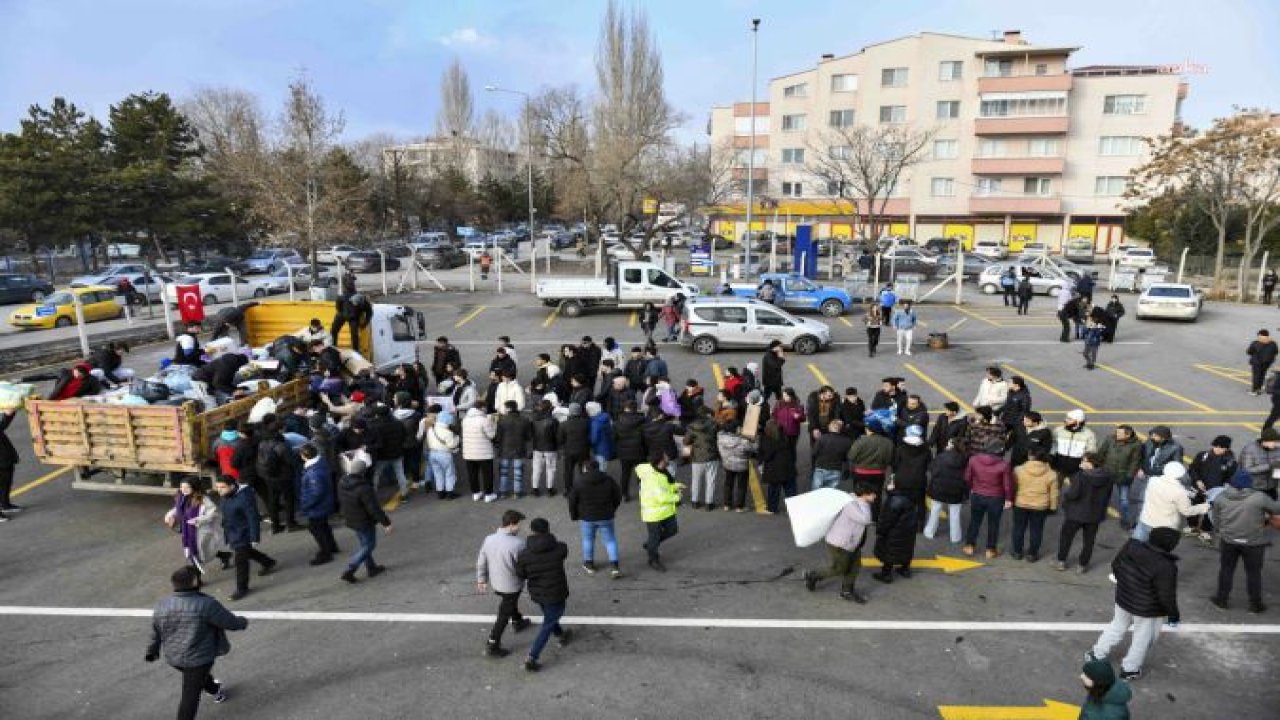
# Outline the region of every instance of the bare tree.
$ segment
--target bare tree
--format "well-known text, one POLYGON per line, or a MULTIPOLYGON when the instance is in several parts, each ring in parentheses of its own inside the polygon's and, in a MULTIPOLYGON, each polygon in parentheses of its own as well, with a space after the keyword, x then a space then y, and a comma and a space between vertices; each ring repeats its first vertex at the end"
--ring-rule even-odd
POLYGON ((441 105, 436 117, 436 131, 439 136, 467 137, 472 133, 475 125, 474 110, 474 100, 468 76, 459 59, 455 58, 442 74, 440 87, 441 105))
POLYGON ((474 128, 474 136, 477 143, 484 148, 492 148, 510 151, 514 149, 518 143, 515 139, 512 125, 505 117, 490 108, 484 114, 474 128))
POLYGON ((1271 125, 1269 112, 1249 111, 1235 115, 1223 123, 1223 130, 1247 146, 1245 170, 1240 196, 1244 212, 1245 230, 1242 240, 1243 256, 1238 278, 1241 300, 1247 300, 1250 294, 1247 280, 1249 271, 1264 239, 1271 230, 1280 224, 1280 130, 1271 125))
POLYGON ((253 179, 260 174, 266 157, 267 131, 268 122, 255 95, 242 90, 223 87, 207 87, 198 90, 179 107, 195 129, 198 140, 205 151, 200 163, 202 170, 219 189, 241 207, 247 209, 251 206, 254 194, 253 179))
POLYGON ((898 124, 859 125, 825 130, 808 143, 807 170, 820 184, 826 194, 840 210, 861 219, 867 241, 876 242, 884 227, 887 204, 909 169, 923 160, 936 131, 932 129, 917 129, 898 124))

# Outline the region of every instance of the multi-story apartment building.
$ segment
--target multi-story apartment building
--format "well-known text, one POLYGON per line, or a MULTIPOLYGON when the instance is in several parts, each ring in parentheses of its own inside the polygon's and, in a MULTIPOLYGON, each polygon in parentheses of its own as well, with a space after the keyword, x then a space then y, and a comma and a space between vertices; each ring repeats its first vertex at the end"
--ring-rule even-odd
POLYGON ((457 167, 474 185, 489 177, 506 180, 514 176, 523 166, 523 156, 508 150, 487 146, 474 139, 458 137, 431 137, 419 142, 384 148, 382 157, 385 170, 389 173, 396 165, 422 177, 437 175, 449 167, 457 167))
MULTIPOLYGON (((921 161, 905 172, 884 209, 890 217, 884 233, 914 237, 921 242, 933 237, 1007 240, 1015 251, 1025 242, 1038 241, 1057 248, 1068 238, 1087 237, 1100 252, 1123 240, 1122 194, 1130 174, 1148 153, 1144 138, 1166 134, 1176 126, 1188 87, 1179 75, 1159 66, 1068 66, 1075 47, 1031 46, 1014 30, 996 41, 927 32, 874 45, 847 56, 823 55, 815 67, 770 80, 767 101, 713 108, 709 128, 713 147, 735 149, 735 174, 745 190, 753 111, 755 116, 755 204, 752 230, 812 223, 817 237, 858 237, 865 234, 857 213, 818 174, 815 153, 833 153, 831 129, 862 124, 898 123, 933 134, 921 161)), ((745 191, 737 201, 717 209, 718 232, 733 238, 745 230, 745 191)))

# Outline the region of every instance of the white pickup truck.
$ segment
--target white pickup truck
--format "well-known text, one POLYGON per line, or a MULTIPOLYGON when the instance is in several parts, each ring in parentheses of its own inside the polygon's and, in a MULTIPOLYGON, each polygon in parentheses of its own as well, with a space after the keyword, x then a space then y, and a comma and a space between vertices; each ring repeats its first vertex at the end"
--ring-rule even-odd
POLYGON ((578 317, 586 308, 629 309, 642 307, 647 302, 661 304, 678 294, 688 297, 697 296, 700 292, 697 286, 680 281, 659 265, 638 261, 610 262, 605 278, 555 278, 539 280, 536 287, 536 295, 546 306, 559 308, 560 314, 566 317, 578 317))

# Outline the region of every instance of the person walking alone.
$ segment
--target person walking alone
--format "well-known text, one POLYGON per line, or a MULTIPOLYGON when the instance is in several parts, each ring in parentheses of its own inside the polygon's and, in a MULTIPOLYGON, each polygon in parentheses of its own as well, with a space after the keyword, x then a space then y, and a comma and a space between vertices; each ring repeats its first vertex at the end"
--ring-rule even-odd
POLYGON ((328 521, 336 508, 331 471, 327 461, 313 444, 307 443, 301 447, 300 452, 304 465, 300 486, 300 513, 308 520, 308 529, 317 545, 317 552, 309 564, 316 566, 328 563, 339 550, 328 521))
POLYGON ((516 571, 517 558, 526 545, 524 539, 519 537, 520 525, 525 516, 516 510, 507 510, 502 515, 500 527, 483 541, 476 562, 476 577, 477 589, 482 595, 491 589, 500 599, 497 615, 485 647, 485 656, 498 659, 508 655, 509 651, 501 646, 502 637, 508 624, 518 633, 530 626, 531 622, 521 614, 518 604, 520 594, 525 584, 516 571))
POLYGON ((255 548, 260 539, 261 518, 258 511, 256 495, 252 489, 236 482, 235 478, 223 475, 215 481, 215 489, 222 498, 220 509, 222 516, 222 525, 226 543, 233 551, 236 581, 236 589, 229 597, 233 602, 242 599, 249 593, 249 567, 250 559, 261 564, 260 576, 265 576, 274 571, 278 562, 255 548))
POLYGON ((1029 311, 1029 306, 1034 294, 1034 289, 1029 276, 1024 274, 1020 280, 1017 287, 1016 292, 1018 302, 1016 315, 1028 315, 1029 311))
POLYGON ((1128 652, 1121 662, 1121 679, 1135 680, 1141 677, 1144 662, 1165 621, 1176 627, 1181 620, 1177 600, 1178 558, 1172 554, 1180 539, 1178 530, 1162 527, 1153 530, 1148 541, 1129 539, 1111 564, 1116 586, 1113 619, 1086 656, 1086 660, 1105 660, 1112 649, 1122 641, 1127 631, 1132 627, 1133 635, 1128 652))
POLYGON ((1014 267, 1010 266, 1000 278, 1000 284, 1004 306, 1017 306, 1017 299, 1016 292, 1018 283, 1014 267))
POLYGON ((659 319, 659 311, 652 302, 646 302, 639 311, 638 316, 639 324, 645 336, 648 345, 654 345, 654 333, 657 327, 659 319))
POLYGON ((539 632, 530 649, 523 666, 527 672, 541 671, 540 655, 553 634, 562 648, 568 645, 573 631, 562 629, 560 619, 564 615, 569 591, 564 565, 568 547, 551 533, 548 521, 544 518, 535 518, 530 523, 530 537, 516 559, 516 575, 525 582, 530 598, 541 607, 543 616, 539 632))
POLYGON ((177 716, 178 720, 193 720, 197 715, 201 692, 210 695, 215 703, 223 703, 227 698, 223 682, 213 677, 212 670, 217 657, 229 654, 230 648, 225 632, 245 630, 248 620, 229 611, 215 599, 200 591, 200 573, 193 567, 185 566, 172 573, 171 580, 174 593, 160 601, 153 610, 151 639, 145 654, 145 661, 153 662, 161 657, 182 674, 182 689, 177 716))
POLYGON ((377 564, 373 556, 377 544, 376 525, 381 523, 388 534, 392 531, 392 523, 379 503, 371 481, 365 476, 369 466, 363 459, 351 460, 348 473, 340 480, 338 491, 340 510, 347 526, 354 531, 359 543, 357 551, 350 559, 341 579, 349 583, 358 582, 354 574, 362 564, 366 567, 368 577, 373 578, 385 571, 385 567, 377 564))
POLYGON ((1265 379, 1268 371, 1277 358, 1278 344, 1271 338, 1268 329, 1260 329, 1257 334, 1256 339, 1250 343, 1246 350, 1251 371, 1251 394, 1257 396, 1262 394, 1265 379))
POLYGON ((868 299, 867 304, 867 309, 863 319, 866 330, 869 357, 875 357, 879 342, 884 319, 881 306, 873 300, 868 299))
POLYGON ((676 515, 684 485, 676 483, 667 469, 667 457, 659 450, 650 456, 649 462, 637 466, 634 471, 638 481, 641 518, 647 529, 647 540, 643 547, 647 550, 649 567, 661 572, 667 571, 659 553, 660 544, 679 533, 676 515))
POLYGON ((1098 351, 1105 337, 1107 329, 1105 314, 1101 308, 1095 307, 1089 313, 1083 338, 1084 348, 1082 352, 1085 359, 1085 369, 1092 370, 1096 367, 1098 351))
POLYGON ((622 500, 618 483, 601 469, 596 459, 585 462, 584 472, 567 496, 571 520, 580 523, 583 558, 583 569, 589 576, 596 572, 594 561, 595 541, 597 533, 602 534, 610 564, 610 577, 616 579, 623 577, 619 565, 619 551, 614 522, 616 511, 622 500))
POLYGON ((1262 279, 1263 300, 1263 304, 1271 305, 1273 294, 1277 285, 1278 277, 1276 271, 1272 268, 1268 268, 1262 279))
POLYGON ((918 322, 918 318, 913 308, 912 301, 906 301, 893 313, 891 323, 895 331, 898 355, 912 355, 911 347, 913 340, 914 330, 918 322))
POLYGON ((803 577, 807 591, 813 592, 821 581, 834 577, 841 578, 840 598, 860 604, 866 604, 866 597, 856 590, 856 582, 861 566, 861 552, 867 536, 867 528, 872 522, 872 506, 878 494, 878 488, 870 483, 859 482, 852 493, 853 501, 845 505, 837 516, 824 538, 830 565, 822 571, 806 571, 803 577))

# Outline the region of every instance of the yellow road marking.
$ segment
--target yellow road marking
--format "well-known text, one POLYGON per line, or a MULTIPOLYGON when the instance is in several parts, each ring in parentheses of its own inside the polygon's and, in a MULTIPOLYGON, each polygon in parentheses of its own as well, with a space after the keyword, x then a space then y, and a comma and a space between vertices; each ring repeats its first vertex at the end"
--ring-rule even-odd
POLYGON ((1197 367, 1210 368, 1230 374, 1236 375, 1247 378, 1251 375, 1250 371, 1237 368, 1225 367, 1202 363, 1196 365, 1197 367))
POLYGON ((638 312, 634 310, 630 313, 628 323, 628 327, 636 327, 638 320, 638 312))
POLYGON ((957 403, 963 409, 967 412, 973 412, 972 406, 967 403, 911 363, 904 363, 904 367, 910 371, 929 386, 949 400, 957 403))
POLYGON ((1096 409, 1074 397, 1063 392, 1046 383, 1038 378, 1007 364, 1002 364, 1002 367, 1014 375, 1019 375, 1029 382, 1049 392, 1057 397, 1090 413, 1098 412, 1096 409))
POLYGON ((11 496, 16 497, 32 490, 46 483, 71 470, 72 466, 67 465, 48 473, 11 491, 11 496))
POLYGON ((1213 366, 1198 364, 1192 366, 1193 367, 1207 373, 1249 386, 1251 385, 1251 379, 1246 379, 1226 372, 1213 366))
MULTIPOLYGON (((1074 720, 1080 716, 1081 706, 1044 699, 1043 705, 1035 706, 937 706, 942 720, 1074 720)), ((914 561, 911 566, 916 567, 914 561)))
POLYGON ((1116 509, 1112 507, 1108 507, 1107 512, 1108 516, 1114 519, 1120 518, 1120 513, 1116 509))
POLYGON ((964 308, 964 307, 957 305, 953 305, 952 307, 959 312, 973 318, 993 326, 998 327, 1001 325, 983 316, 964 308))
MULTIPOLYGON (((958 557, 936 555, 932 558, 919 557, 911 559, 911 569, 935 569, 942 570, 948 574, 984 567, 985 563, 958 557)), ((873 557, 864 557, 860 563, 865 567, 882 567, 881 562, 873 557)))
POLYGON ((386 512, 391 512, 397 509, 401 503, 400 494, 397 491, 383 506, 383 510, 386 512))
POLYGON ((749 469, 749 474, 748 483, 756 513, 766 513, 766 508, 765 495, 760 482, 754 463, 748 463, 749 469))
POLYGON ((1260 433, 1263 429, 1261 424, 1249 423, 1239 423, 1240 426, 1260 433))
POLYGON ((477 316, 488 307, 484 305, 481 305, 454 324, 456 329, 461 327, 477 316))
POLYGON ((720 364, 713 362, 711 365, 713 376, 717 389, 723 389, 724 383, 723 373, 720 364))
POLYGON ((849 327, 853 327, 853 324, 846 318, 842 316, 841 315, 838 319, 844 324, 849 327))
POLYGON ((814 363, 808 363, 807 366, 810 371, 818 381, 823 385, 833 386, 830 381, 820 369, 814 363))
POLYGON ((1216 414, 1214 409, 1206 405, 1189 399, 1185 397, 1156 385, 1148 382, 1111 366, 1099 363, 1097 367, 1113 374, 1171 398, 1187 404, 1209 413, 1216 414))
POLYGON ((550 311, 550 312, 542 324, 543 328, 549 327, 553 324, 558 316, 559 312, 558 308, 550 311))

